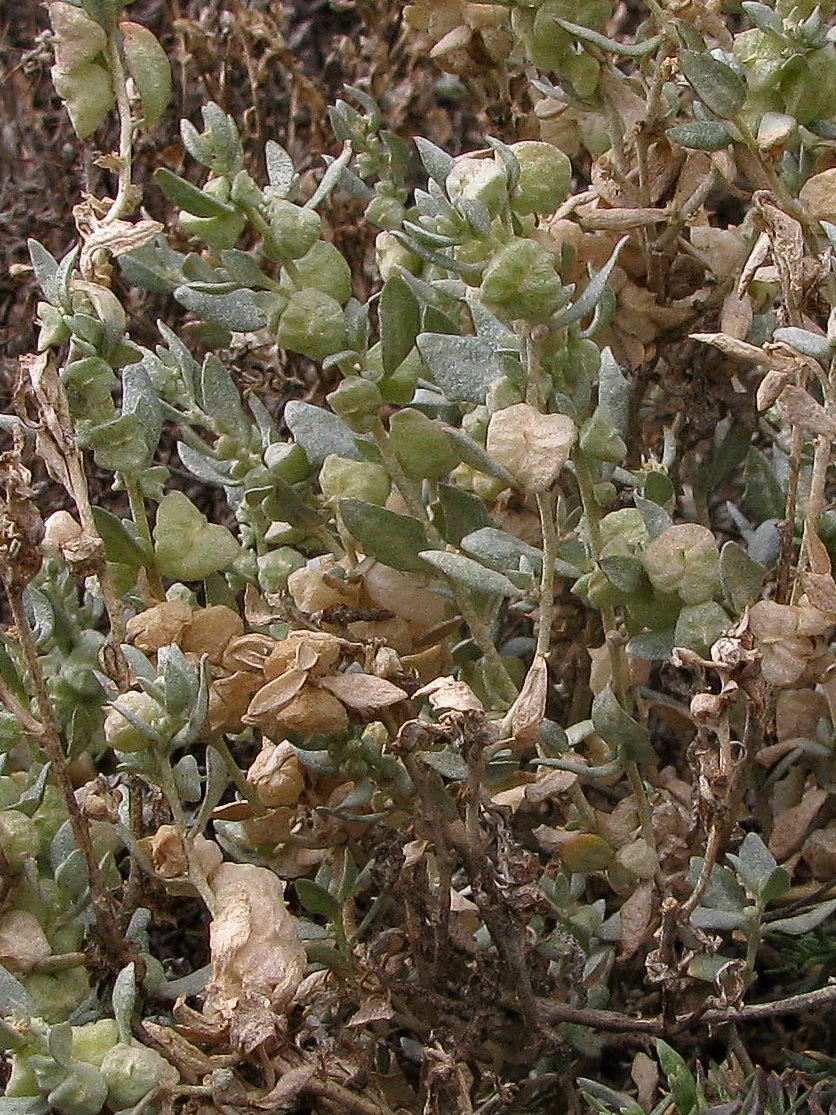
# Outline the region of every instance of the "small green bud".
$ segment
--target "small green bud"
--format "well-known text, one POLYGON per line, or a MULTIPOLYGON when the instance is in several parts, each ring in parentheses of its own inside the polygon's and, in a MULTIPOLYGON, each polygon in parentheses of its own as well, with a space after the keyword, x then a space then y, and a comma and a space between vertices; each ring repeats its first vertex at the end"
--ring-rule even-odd
POLYGON ((482 278, 481 291, 484 302, 502 313, 511 320, 522 319, 533 322, 543 322, 556 310, 563 300, 562 284, 554 266, 554 256, 536 241, 516 238, 505 245, 489 264, 482 278))
POLYGON ((690 523, 671 526, 648 545, 641 557, 651 583, 658 591, 669 594, 676 593, 687 604, 697 604, 711 599, 719 587, 719 555, 713 534, 708 528, 696 523, 690 523))
POLYGON ((295 263, 294 285, 299 289, 311 288, 329 295, 342 305, 346 303, 353 294, 351 270, 345 258, 335 245, 326 241, 318 240, 308 252, 295 263))
POLYGON ((452 202, 461 199, 476 200, 485 205, 492 218, 497 216, 507 201, 507 180, 504 168, 494 159, 485 159, 465 157, 457 160, 445 183, 448 196, 452 202))
POLYGON ((345 318, 339 302, 331 296, 316 289, 307 289, 294 294, 280 317, 277 333, 277 342, 280 347, 298 352, 314 360, 321 360, 344 349, 347 343, 347 335, 345 318))
POLYGON ((403 470, 407 477, 413 480, 437 480, 452 471, 461 460, 454 444, 439 422, 414 409, 408 408, 395 413, 390 420, 390 440, 403 470))
POLYGON ((552 214, 568 195, 572 173, 572 166, 566 155, 552 144, 535 141, 523 141, 510 146, 520 165, 520 178, 511 200, 511 205, 515 212, 521 215, 537 214, 552 214))
POLYGON ((385 230, 399 229, 403 222, 405 212, 403 204, 393 197, 377 196, 371 200, 366 208, 364 215, 369 222, 385 230))
POLYGON ((296 550, 286 546, 282 546, 257 557, 257 575, 259 585, 263 592, 274 593, 283 592, 287 587, 288 576, 297 569, 304 567, 306 560, 304 556, 296 550))
POLYGON ((385 504, 390 492, 390 477, 384 466, 371 462, 349 460, 332 454, 325 458, 319 474, 320 487, 324 496, 330 499, 354 498, 381 506, 385 504))
POLYGON ((28 859, 36 858, 39 848, 39 842, 37 829, 32 819, 17 810, 10 809, 0 812, 0 846, 11 869, 20 868, 28 859))
POLYGON ((731 621, 721 605, 713 600, 697 604, 687 605, 683 608, 677 620, 675 631, 675 645, 689 648, 705 656, 713 643, 723 635, 730 625, 731 621))
POLYGON ((271 476, 291 484, 299 483, 307 479, 311 472, 311 466, 303 449, 295 443, 280 442, 271 444, 265 449, 263 457, 264 463, 271 476))
POLYGON ((326 396, 331 409, 348 424, 355 433, 365 433, 371 430, 377 420, 382 400, 379 389, 372 381, 355 376, 350 376, 343 380, 337 389, 326 396))
POLYGON ((286 200, 274 200, 270 206, 270 228, 280 259, 293 260, 304 256, 319 238, 322 230, 321 217, 312 209, 304 208, 286 200))
MULTIPOLYGON (((146 751, 154 745, 152 737, 145 734, 125 717, 116 707, 112 707, 107 713, 104 724, 104 733, 106 741, 114 750, 127 753, 146 751)), ((150 695, 140 691, 129 691, 118 696, 117 704, 145 724, 153 731, 161 732, 165 730, 165 711, 150 695)))
POLYGON ((48 1094, 49 1106, 61 1115, 98 1115, 107 1100, 108 1088, 99 1070, 93 1066, 82 1062, 74 1064, 65 1079, 48 1094))
POLYGON ((108 1104, 115 1112, 133 1107, 151 1091, 158 1088, 172 1088, 179 1083, 179 1073, 160 1053, 137 1043, 120 1042, 105 1054, 101 1067, 101 1074, 107 1084, 106 1095, 108 1104))

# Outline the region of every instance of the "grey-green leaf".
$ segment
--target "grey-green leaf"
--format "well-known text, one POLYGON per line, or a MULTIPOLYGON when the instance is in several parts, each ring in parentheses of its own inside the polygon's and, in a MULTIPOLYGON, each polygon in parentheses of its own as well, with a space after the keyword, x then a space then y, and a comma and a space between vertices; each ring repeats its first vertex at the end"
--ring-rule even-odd
POLYGON ((166 168, 160 167, 154 172, 153 179, 173 203, 192 215, 205 218, 226 215, 236 212, 235 207, 208 194, 166 168))
POLYGON ((623 709, 611 688, 608 684, 595 698, 592 705, 591 718, 596 731, 613 749, 617 749, 625 759, 633 761, 651 761, 654 755, 647 728, 637 722, 623 709))
POLYGON ((375 557, 384 564, 404 572, 429 572, 428 566, 419 555, 426 549, 427 541, 423 528, 416 519, 394 513, 385 508, 355 499, 340 500, 340 512, 345 527, 359 543, 365 553, 375 557))
POLYGON ((221 294, 213 294, 196 290, 189 286, 179 286, 174 293, 176 300, 188 310, 207 322, 235 332, 245 332, 258 330, 267 324, 267 317, 255 300, 253 290, 241 289, 221 294))
POLYGON ((448 399, 479 404, 484 403, 487 389, 490 384, 504 375, 503 369, 491 345, 482 338, 471 336, 459 336, 441 333, 423 333, 418 335, 417 342, 422 358, 431 371, 435 382, 448 399))
POLYGON ((707 151, 715 151, 727 147, 732 141, 732 137, 725 125, 717 121, 695 121, 677 125, 667 130, 666 134, 669 139, 686 148, 707 151))
POLYGON ((682 73, 698 97, 709 110, 722 119, 729 120, 735 116, 742 106, 746 98, 746 84, 730 66, 709 54, 701 51, 685 51, 680 56, 679 62, 682 73))
POLYGON ((738 543, 730 541, 723 546, 720 556, 720 574, 721 584, 729 604, 736 615, 740 615, 746 607, 758 599, 766 571, 760 563, 752 559, 738 543))
POLYGON ((380 337, 381 343, 383 368, 385 376, 391 376, 413 348, 420 328, 420 308, 414 293, 400 275, 393 275, 384 283, 379 302, 380 337))
POLYGON ((438 550, 423 550, 419 556, 450 579, 472 590, 508 597, 521 596, 521 591, 506 576, 481 564, 466 556, 438 550))
POLYGON ((312 466, 318 468, 329 455, 333 454, 343 458, 357 460, 362 459, 353 432, 341 418, 327 410, 299 400, 293 400, 286 405, 284 413, 285 421, 295 441, 305 452, 312 466))

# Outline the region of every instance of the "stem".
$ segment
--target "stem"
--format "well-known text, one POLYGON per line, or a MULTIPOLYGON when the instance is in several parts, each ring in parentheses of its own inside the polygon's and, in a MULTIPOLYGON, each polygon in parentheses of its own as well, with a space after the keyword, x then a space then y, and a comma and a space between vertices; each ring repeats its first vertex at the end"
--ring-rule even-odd
POLYGON ((133 125, 126 81, 127 79, 118 29, 114 29, 108 36, 105 51, 105 57, 112 79, 120 125, 119 132, 119 162, 117 194, 108 212, 102 220, 103 225, 110 224, 123 216, 131 205, 132 181, 132 159, 133 125))
POLYGON ((540 586, 539 614, 535 655, 547 656, 549 650, 555 611, 554 591, 555 575, 555 562, 558 542, 555 513, 556 495, 554 491, 537 494, 536 498, 540 519, 543 550, 543 563, 540 586))
POLYGON ((180 834, 188 862, 188 878, 203 899, 210 913, 214 916, 216 906, 215 897, 206 879, 205 873, 195 857, 179 795, 168 758, 155 751, 153 751, 160 786, 168 804, 176 827, 180 834))
POLYGON ((222 734, 218 734, 211 739, 211 746, 215 748, 225 761, 231 780, 242 795, 252 808, 255 816, 266 816, 269 811, 262 802, 257 793, 237 764, 222 734))
MULTIPOLYGON (((93 846, 89 826, 79 807, 60 737, 60 733, 22 600, 22 591, 11 585, 5 577, 4 584, 17 635, 35 692, 40 718, 40 724, 36 737, 47 753, 56 782, 65 800, 76 846, 81 851, 87 867, 91 899, 103 948, 109 953, 116 966, 120 968, 133 957, 133 951, 122 935, 112 906, 110 894, 102 879, 99 864, 93 846)), ((27 729, 34 728, 37 722, 28 714, 22 722, 27 729)))
POLYGON ((154 598, 161 601, 165 600, 165 591, 154 561, 154 545, 143 494, 138 478, 136 473, 130 472, 122 475, 128 497, 131 515, 133 521, 147 550, 148 556, 145 568, 149 588, 154 598))
MULTIPOLYGON (((495 645, 488 626, 473 605, 467 591, 455 581, 447 578, 460 614, 467 625, 474 640, 493 670, 496 682, 502 687, 502 698, 512 703, 517 694, 517 689, 495 645)), ((446 549, 446 543, 430 520, 413 484, 406 476, 391 445, 388 435, 381 422, 377 420, 371 432, 393 482, 403 499, 411 515, 421 523, 432 546, 442 550, 446 549)))

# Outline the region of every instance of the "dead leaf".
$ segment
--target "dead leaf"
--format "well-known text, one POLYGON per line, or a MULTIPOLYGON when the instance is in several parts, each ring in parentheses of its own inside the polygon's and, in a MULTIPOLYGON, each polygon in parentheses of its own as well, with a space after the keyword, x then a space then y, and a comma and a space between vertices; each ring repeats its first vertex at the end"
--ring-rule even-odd
POLYGON ((367 717, 381 709, 407 699, 407 693, 398 686, 383 678, 363 673, 343 673, 319 679, 318 686, 330 692, 348 707, 367 717))
POLYGON ((768 845, 770 851, 780 863, 801 847, 810 825, 828 797, 828 792, 821 788, 815 788, 807 791, 799 804, 794 807, 783 810, 775 818, 768 845))
POLYGON ((545 657, 539 654, 534 657, 522 687, 506 719, 510 719, 511 732, 516 740, 523 743, 530 743, 538 737, 545 714, 548 685, 548 669, 545 657))
POLYGON ((620 947, 619 958, 624 960, 634 955, 649 938, 649 931, 653 909, 653 898, 654 890, 653 883, 649 880, 641 883, 622 905, 620 911, 620 947))
POLYGON ((272 871, 254 865, 225 862, 211 875, 210 884, 216 900, 215 914, 209 930, 212 975, 205 998, 204 1014, 220 1016, 228 1023, 232 1043, 249 1053, 274 1034, 279 1017, 287 1010, 306 971, 307 963, 305 950, 284 900, 282 882, 272 871))
POLYGON ((52 949, 39 923, 33 914, 20 909, 11 909, 0 915, 0 963, 19 974, 27 974, 38 964, 52 955, 52 949))
POLYGON ((832 440, 836 440, 836 422, 806 390, 793 384, 787 384, 778 399, 778 404, 787 421, 805 430, 832 440))

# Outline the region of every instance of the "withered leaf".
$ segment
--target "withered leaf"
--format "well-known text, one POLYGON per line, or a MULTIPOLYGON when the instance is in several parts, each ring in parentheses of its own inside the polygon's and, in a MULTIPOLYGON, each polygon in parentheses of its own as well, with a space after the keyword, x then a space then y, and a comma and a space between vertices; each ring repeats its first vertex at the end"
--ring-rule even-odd
POLYGON ((376 711, 407 699, 407 692, 386 679, 362 673, 347 673, 326 677, 318 680, 319 687, 327 690, 339 699, 343 704, 365 716, 371 715, 376 711))
POLYGON ((210 929, 210 947, 212 977, 207 989, 204 1012, 210 1016, 219 1015, 228 1023, 233 1044, 249 1052, 275 1033, 276 1018, 287 1009, 305 973, 307 963, 305 950, 284 900, 282 883, 271 870, 252 865, 225 862, 211 875, 210 884, 215 896, 216 906, 210 929))

